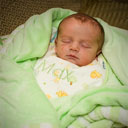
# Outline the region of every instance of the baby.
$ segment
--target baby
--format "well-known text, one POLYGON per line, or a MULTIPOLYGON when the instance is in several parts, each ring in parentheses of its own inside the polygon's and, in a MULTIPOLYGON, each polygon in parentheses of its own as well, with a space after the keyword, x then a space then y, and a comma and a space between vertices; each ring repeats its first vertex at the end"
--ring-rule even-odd
POLYGON ((55 40, 55 43, 50 43, 50 46, 48 51, 45 56, 38 60, 36 65, 35 66, 35 72, 36 78, 41 88, 47 96, 49 98, 63 97, 64 96, 72 95, 81 90, 96 87, 101 86, 105 79, 105 71, 106 73, 105 66, 105 61, 101 55, 101 51, 104 40, 104 31, 101 25, 96 20, 89 16, 81 13, 76 13, 65 18, 59 25, 57 33, 57 36, 55 40))
POLYGON ((63 59, 71 62, 79 66, 82 66, 87 65, 93 61, 101 52, 102 47, 104 40, 104 31, 101 25, 96 20, 89 16, 81 13, 77 13, 67 17, 60 23, 58 30, 58 34, 56 40, 55 39, 56 48, 55 48, 57 56, 63 59))

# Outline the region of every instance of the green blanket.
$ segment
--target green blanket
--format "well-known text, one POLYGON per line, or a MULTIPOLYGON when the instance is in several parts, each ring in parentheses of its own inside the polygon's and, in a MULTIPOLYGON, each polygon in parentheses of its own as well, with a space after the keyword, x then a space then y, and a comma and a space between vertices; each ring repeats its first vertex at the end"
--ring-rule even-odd
POLYGON ((65 9, 57 8, 53 8, 40 15, 36 15, 31 17, 22 25, 18 27, 9 35, 4 43, 0 52, 0 127, 3 128, 64 128, 68 127, 71 128, 117 128, 128 126, 128 99, 127 101, 128 93, 128 67, 127 69, 128 57, 127 51, 128 45, 128 31, 113 27, 109 25, 100 19, 98 19, 104 27, 105 31, 105 43, 103 49, 103 54, 105 58, 108 63, 108 78, 104 84, 104 85, 99 88, 86 91, 82 91, 78 93, 73 96, 68 96, 63 98, 53 99, 49 101, 39 87, 34 76, 33 69, 35 62, 46 53, 50 40, 52 30, 52 26, 57 28, 61 20, 67 16, 75 12, 65 9), (114 77, 111 79, 112 74, 114 77))

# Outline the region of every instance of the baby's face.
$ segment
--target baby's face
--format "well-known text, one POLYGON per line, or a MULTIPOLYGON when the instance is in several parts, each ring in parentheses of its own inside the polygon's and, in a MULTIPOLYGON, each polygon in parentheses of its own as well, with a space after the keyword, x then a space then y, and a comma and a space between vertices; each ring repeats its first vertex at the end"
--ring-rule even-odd
POLYGON ((87 65, 93 61, 96 57, 99 51, 98 50, 98 46, 97 39, 98 41, 99 32, 96 28, 89 23, 82 23, 79 21, 73 18, 67 20, 62 23, 60 28, 60 32, 57 39, 56 40, 56 48, 55 48, 57 56, 63 59, 73 63, 79 66, 82 66, 87 65))

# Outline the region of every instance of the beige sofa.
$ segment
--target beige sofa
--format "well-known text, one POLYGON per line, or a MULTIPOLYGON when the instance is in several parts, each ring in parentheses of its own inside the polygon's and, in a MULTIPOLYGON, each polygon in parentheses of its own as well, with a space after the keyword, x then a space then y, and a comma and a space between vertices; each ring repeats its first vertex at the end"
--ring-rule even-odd
POLYGON ((34 0, 1 0, 0 7, 0 35, 6 35, 10 33, 12 31, 18 26, 22 24, 31 16, 36 14, 40 14, 47 10, 47 9, 52 8, 59 7, 69 9, 80 12, 83 12, 88 14, 91 16, 97 17, 101 18, 110 24, 118 27, 128 29, 128 0, 34 0))

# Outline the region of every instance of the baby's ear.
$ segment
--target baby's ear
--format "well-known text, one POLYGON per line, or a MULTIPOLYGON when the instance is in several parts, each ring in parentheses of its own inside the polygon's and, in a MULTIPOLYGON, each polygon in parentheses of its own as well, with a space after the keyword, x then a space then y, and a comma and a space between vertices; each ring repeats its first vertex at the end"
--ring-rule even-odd
POLYGON ((57 45, 57 38, 55 38, 55 45, 57 45))
POLYGON ((57 51, 57 47, 56 49, 57 45, 57 38, 55 38, 55 52, 57 51))

